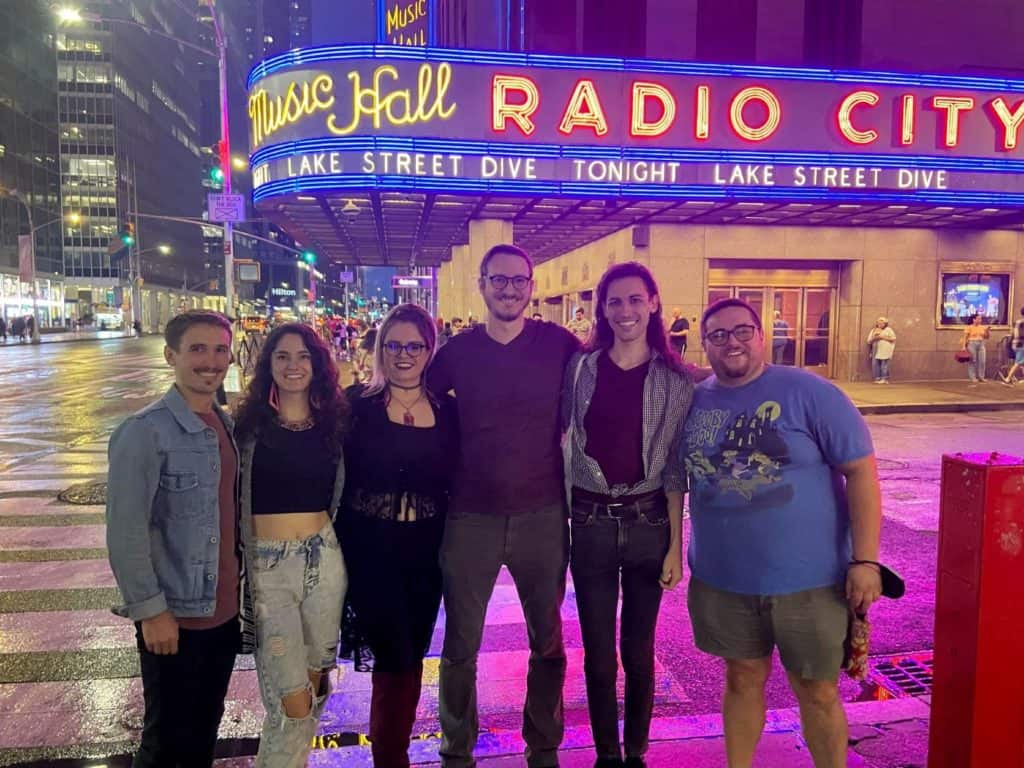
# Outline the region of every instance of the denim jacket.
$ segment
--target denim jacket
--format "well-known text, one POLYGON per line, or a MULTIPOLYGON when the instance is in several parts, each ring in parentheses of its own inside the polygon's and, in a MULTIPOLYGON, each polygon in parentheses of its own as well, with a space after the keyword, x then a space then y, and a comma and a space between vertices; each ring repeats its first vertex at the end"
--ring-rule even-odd
MULTIPOLYGON (((114 612, 137 621, 155 616, 169 609, 177 617, 206 617, 214 613, 219 557, 219 514, 220 453, 217 434, 194 413, 174 385, 162 398, 125 420, 111 435, 108 453, 109 462, 106 517, 109 560, 125 604, 114 608, 114 612)), ((221 419, 230 437, 234 425, 229 416, 214 404, 214 411, 221 419)))

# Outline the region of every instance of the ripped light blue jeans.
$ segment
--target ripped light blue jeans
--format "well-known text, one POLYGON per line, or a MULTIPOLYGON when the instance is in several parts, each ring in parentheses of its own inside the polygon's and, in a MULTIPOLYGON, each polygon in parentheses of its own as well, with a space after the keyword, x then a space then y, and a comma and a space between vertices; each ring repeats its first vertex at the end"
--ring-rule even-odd
POLYGON ((256 539, 252 546, 251 579, 256 621, 257 646, 255 655, 262 698, 266 711, 256 763, 259 768, 291 768, 305 765, 322 711, 330 692, 330 671, 335 667, 342 605, 347 587, 347 575, 341 551, 332 525, 328 523, 318 533, 303 540, 287 541, 256 539), (283 709, 282 697, 305 691, 309 692, 314 705, 306 717, 290 718, 283 709), (319 690, 315 690, 310 679, 310 673, 322 672, 319 690))

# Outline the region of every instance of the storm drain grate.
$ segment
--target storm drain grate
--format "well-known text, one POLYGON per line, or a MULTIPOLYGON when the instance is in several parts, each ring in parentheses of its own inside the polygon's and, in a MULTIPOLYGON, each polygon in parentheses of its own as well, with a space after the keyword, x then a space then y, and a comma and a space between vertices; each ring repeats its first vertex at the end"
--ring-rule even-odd
POLYGON ((874 657, 870 663, 870 680, 896 697, 913 697, 931 694, 933 674, 933 651, 925 651, 916 653, 874 657))

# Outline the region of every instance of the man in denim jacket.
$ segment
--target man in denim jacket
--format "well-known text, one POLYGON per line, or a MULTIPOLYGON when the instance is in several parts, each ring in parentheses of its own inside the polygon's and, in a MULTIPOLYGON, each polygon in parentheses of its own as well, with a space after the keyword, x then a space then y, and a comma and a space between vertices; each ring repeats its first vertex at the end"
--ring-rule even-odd
POLYGON ((113 433, 109 447, 107 538, 110 563, 125 603, 114 611, 135 621, 145 704, 143 733, 133 766, 180 765, 211 765, 226 692, 240 640, 239 608, 241 571, 238 539, 237 450, 231 434, 232 423, 213 401, 231 360, 231 324, 222 314, 194 309, 172 319, 165 328, 165 359, 174 370, 176 384, 158 401, 125 420, 113 433))

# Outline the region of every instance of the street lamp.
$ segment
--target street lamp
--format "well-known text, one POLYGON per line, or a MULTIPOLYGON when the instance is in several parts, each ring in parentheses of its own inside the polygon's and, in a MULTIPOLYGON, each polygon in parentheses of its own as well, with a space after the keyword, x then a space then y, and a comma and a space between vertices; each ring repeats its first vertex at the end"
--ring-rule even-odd
MULTIPOLYGON (((216 52, 163 31, 130 19, 105 16, 71 7, 61 7, 56 10, 58 19, 65 23, 100 22, 126 24, 140 28, 149 33, 164 37, 203 54, 218 59, 218 69, 220 110, 220 165, 223 176, 223 194, 231 194, 231 166, 227 77, 227 39, 219 15, 210 3, 210 14, 214 30, 216 52)), ((233 222, 227 220, 223 225, 223 244, 225 301, 225 314, 230 317, 234 315, 233 236, 233 222)))

